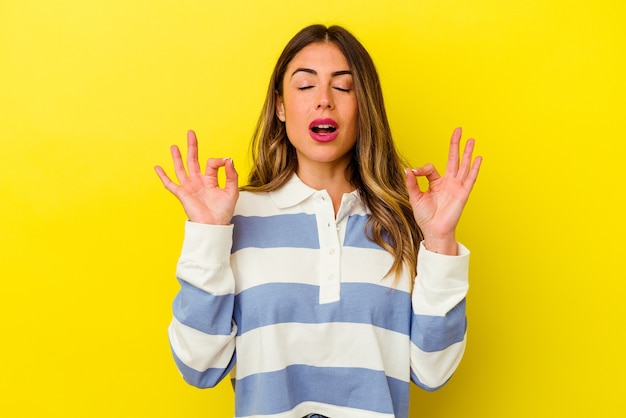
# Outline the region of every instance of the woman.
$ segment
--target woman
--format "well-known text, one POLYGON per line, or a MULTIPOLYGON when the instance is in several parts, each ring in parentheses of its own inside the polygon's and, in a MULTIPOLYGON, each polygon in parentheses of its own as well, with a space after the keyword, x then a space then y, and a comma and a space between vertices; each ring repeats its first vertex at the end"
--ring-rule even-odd
POLYGON ((432 165, 406 170, 393 145, 377 74, 369 54, 351 34, 341 27, 314 25, 301 30, 286 46, 273 72, 264 107, 253 138, 254 162, 247 185, 240 190, 232 159, 208 159, 204 175, 198 163, 196 134, 188 132, 187 171, 177 146, 171 148, 178 185, 159 167, 155 168, 165 187, 179 199, 189 219, 176 274, 182 287, 174 302, 174 316, 168 332, 175 360, 186 381, 198 387, 212 387, 231 372, 235 389, 236 417, 408 417, 409 381, 433 391, 449 380, 465 351, 466 305, 468 251, 455 240, 455 229, 480 168, 480 156, 472 162, 473 139, 467 141, 462 159, 459 155, 460 129, 453 131, 446 173, 442 178, 432 165), (425 175, 430 186, 421 192, 415 178, 425 175), (226 186, 219 188, 216 175, 223 168, 226 174, 226 186))

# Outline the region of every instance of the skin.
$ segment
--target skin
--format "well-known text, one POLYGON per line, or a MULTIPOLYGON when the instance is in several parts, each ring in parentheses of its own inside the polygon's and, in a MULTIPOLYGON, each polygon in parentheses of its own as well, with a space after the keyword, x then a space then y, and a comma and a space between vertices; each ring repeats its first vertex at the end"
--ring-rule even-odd
POLYGON ((288 65, 283 80, 283 95, 277 98, 276 114, 279 119, 285 123, 288 138, 296 150, 298 161, 297 175, 306 184, 315 189, 326 189, 330 195, 337 213, 343 194, 351 191, 355 188, 346 179, 344 174, 351 159, 350 152, 355 145, 358 131, 357 122, 357 100, 347 60, 337 46, 330 42, 322 42, 309 45, 301 50, 288 65), (330 118, 338 123, 337 138, 330 142, 317 142, 310 136, 309 123, 320 118, 330 118))
POLYGON ((228 225, 231 221, 239 194, 238 185, 238 174, 235 169, 232 159, 221 159, 211 158, 207 160, 204 173, 201 172, 198 157, 198 144, 195 132, 190 130, 187 134, 187 171, 185 168, 179 148, 175 144, 170 148, 176 175, 179 185, 172 181, 160 166, 156 166, 155 170, 166 189, 176 196, 181 203, 190 221, 198 223, 217 225, 228 225), (220 188, 218 181, 218 170, 223 167, 226 175, 226 180, 224 188, 220 188))
POLYGON ((463 210, 479 173, 482 157, 476 157, 472 164, 472 155, 475 143, 474 139, 469 139, 466 143, 461 159, 460 152, 461 128, 455 128, 451 138, 447 164, 445 173, 442 177, 431 163, 422 167, 405 170, 409 197, 415 219, 424 234, 424 245, 428 250, 447 255, 457 255, 457 247, 455 232, 463 210), (420 190, 416 179, 423 175, 428 181, 428 189, 424 191, 420 190))
MULTIPOLYGON (((343 175, 350 160, 350 151, 356 142, 358 110, 352 84, 352 76, 344 73, 337 75, 349 68, 343 55, 333 43, 314 43, 302 49, 289 64, 283 80, 283 96, 278 98, 276 116, 285 123, 290 141, 298 152, 298 175, 304 183, 319 190, 326 189, 330 195, 337 211, 342 195, 354 189, 343 175), (338 137, 330 143, 318 143, 309 136, 309 122, 320 117, 330 117, 339 123, 338 137), (303 69, 314 71, 297 71, 303 69)), ((482 158, 477 156, 473 161, 474 139, 468 139, 461 156, 460 147, 462 129, 457 127, 452 134, 445 173, 442 177, 432 164, 405 170, 407 187, 414 216, 424 235, 424 246, 431 251, 448 255, 457 255, 455 232, 463 210, 478 176, 482 158), (416 180, 424 176, 428 181, 428 188, 421 191, 416 180)), ((231 159, 208 158, 203 174, 198 159, 198 145, 195 133, 189 130, 187 137, 187 151, 186 168, 178 146, 172 146, 171 151, 177 183, 171 180, 160 165, 154 168, 166 189, 176 196, 181 203, 190 221, 216 225, 228 225, 232 218, 238 197, 238 175, 231 159), (221 168, 225 170, 226 182, 223 188, 218 185, 218 172, 221 168)))

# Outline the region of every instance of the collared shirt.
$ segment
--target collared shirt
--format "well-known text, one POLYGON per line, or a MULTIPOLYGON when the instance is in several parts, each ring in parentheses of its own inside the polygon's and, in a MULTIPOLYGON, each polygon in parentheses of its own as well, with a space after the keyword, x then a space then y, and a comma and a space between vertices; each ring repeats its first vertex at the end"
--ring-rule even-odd
POLYGON ((465 297, 467 290, 467 250, 459 245, 459 256, 451 257, 430 253, 422 247, 418 259, 418 274, 413 293, 409 293, 412 278, 404 273, 394 286, 394 277, 385 277, 394 259, 390 254, 367 238, 366 227, 370 213, 356 192, 345 194, 336 216, 328 192, 307 187, 296 175, 281 189, 268 193, 241 193, 231 226, 211 226, 188 223, 177 273, 182 287, 174 302, 174 316, 170 329, 170 340, 177 365, 188 382, 201 387, 214 386, 233 369, 237 417, 299 418, 314 410, 323 415, 347 417, 404 417, 408 415, 409 380, 431 391, 444 384, 457 366, 465 346, 465 297))

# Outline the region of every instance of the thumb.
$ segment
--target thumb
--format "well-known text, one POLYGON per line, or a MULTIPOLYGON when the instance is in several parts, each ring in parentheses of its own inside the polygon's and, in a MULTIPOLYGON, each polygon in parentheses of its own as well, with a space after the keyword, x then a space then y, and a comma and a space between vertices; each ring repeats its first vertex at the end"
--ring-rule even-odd
POLYGON ((406 181, 406 185, 408 192, 410 201, 420 197, 422 193, 417 182, 417 177, 413 169, 405 168, 406 181))
POLYGON ((226 180, 225 183, 225 191, 232 196, 238 196, 238 174, 234 166, 234 163, 231 157, 226 160, 225 167, 226 180))

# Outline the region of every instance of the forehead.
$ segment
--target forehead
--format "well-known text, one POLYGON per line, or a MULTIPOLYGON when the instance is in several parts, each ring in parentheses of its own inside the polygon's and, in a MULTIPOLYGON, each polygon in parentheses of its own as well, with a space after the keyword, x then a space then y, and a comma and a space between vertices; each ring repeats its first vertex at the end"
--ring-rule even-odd
POLYGON ((294 69, 301 68, 313 69, 319 73, 340 71, 345 70, 349 70, 349 65, 344 55, 338 47, 333 42, 317 42, 308 45, 298 52, 288 65, 285 76, 290 77, 294 69))

